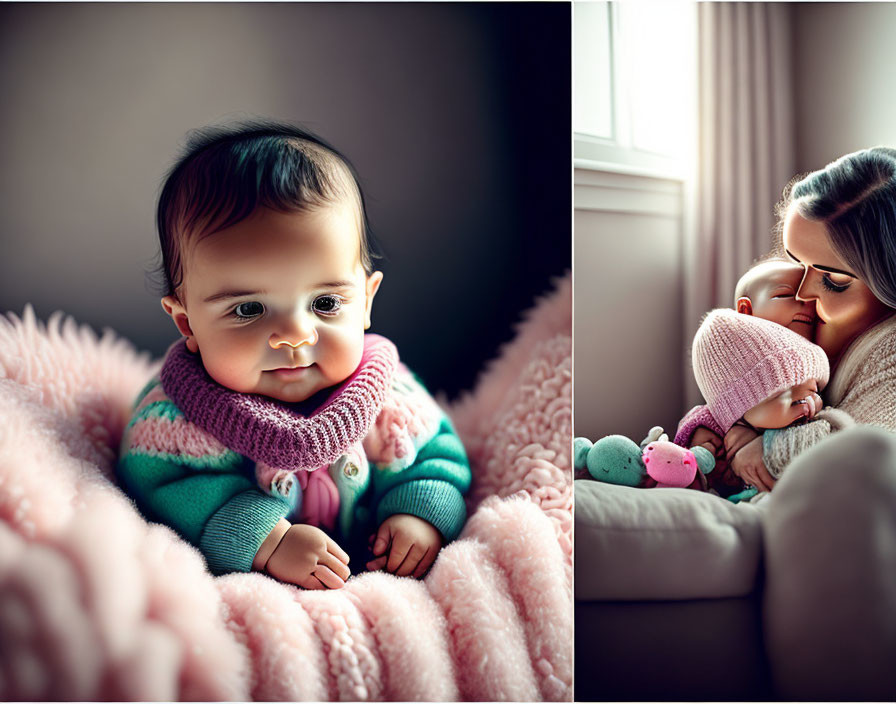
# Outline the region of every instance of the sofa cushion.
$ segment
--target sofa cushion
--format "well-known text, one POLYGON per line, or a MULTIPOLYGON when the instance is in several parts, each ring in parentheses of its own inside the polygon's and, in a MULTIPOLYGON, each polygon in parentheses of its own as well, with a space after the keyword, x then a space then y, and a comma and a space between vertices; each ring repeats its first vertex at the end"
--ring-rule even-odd
POLYGON ((734 504, 715 495, 688 489, 668 488, 641 489, 578 479, 575 484, 575 594, 577 600, 662 600, 737 597, 751 593, 756 583, 761 551, 760 513, 763 504, 734 504))

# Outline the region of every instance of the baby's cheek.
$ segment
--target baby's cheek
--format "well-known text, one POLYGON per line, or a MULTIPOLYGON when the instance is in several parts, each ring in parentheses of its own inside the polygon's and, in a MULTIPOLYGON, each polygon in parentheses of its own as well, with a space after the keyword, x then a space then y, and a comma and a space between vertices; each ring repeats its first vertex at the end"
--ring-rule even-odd
POLYGON ((321 334, 319 356, 317 360, 327 375, 336 381, 340 381, 349 376, 357 369, 362 357, 364 345, 364 336, 363 327, 354 326, 354 328, 338 328, 329 330, 321 334))
POLYGON ((240 392, 249 392, 253 390, 258 374, 256 367, 247 351, 236 345, 229 345, 203 354, 203 362, 206 370, 215 381, 225 387, 240 392))

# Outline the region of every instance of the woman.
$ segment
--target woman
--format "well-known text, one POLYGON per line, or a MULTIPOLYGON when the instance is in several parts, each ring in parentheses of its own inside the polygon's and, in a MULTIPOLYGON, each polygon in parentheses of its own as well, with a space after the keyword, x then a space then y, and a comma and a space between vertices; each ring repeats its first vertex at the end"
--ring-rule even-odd
POLYGON ((896 434, 896 149, 875 148, 848 155, 795 183, 782 201, 782 246, 787 255, 806 269, 796 297, 815 303, 818 320, 814 341, 828 353, 833 373, 826 394, 828 403, 850 414, 860 426, 831 436, 804 452, 799 452, 817 439, 817 429, 809 425, 769 432, 744 446, 732 459, 732 469, 743 478, 772 486, 772 473, 782 476, 766 503, 763 527, 766 561, 764 628, 768 654, 780 696, 806 699, 896 700, 896 434))

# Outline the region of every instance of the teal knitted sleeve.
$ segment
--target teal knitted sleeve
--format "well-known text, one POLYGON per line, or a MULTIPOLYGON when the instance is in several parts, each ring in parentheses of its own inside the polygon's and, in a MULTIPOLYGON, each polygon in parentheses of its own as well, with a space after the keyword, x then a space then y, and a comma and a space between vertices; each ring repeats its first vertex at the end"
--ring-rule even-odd
POLYGON ((402 513, 418 516, 435 526, 442 534, 446 543, 456 538, 465 523, 466 511, 463 495, 468 491, 471 480, 471 472, 465 451, 449 420, 444 417, 435 436, 418 450, 413 464, 397 472, 375 471, 373 476, 375 513, 377 525, 391 515, 402 513))
POLYGON ((287 515, 289 506, 286 501, 264 493, 255 484, 251 461, 229 450, 201 453, 195 449, 199 445, 194 434, 178 443, 186 424, 179 410, 168 399, 152 403, 138 411, 127 429, 117 469, 119 484, 148 519, 168 525, 202 552, 213 574, 250 570, 252 561, 260 545, 279 520, 287 515))

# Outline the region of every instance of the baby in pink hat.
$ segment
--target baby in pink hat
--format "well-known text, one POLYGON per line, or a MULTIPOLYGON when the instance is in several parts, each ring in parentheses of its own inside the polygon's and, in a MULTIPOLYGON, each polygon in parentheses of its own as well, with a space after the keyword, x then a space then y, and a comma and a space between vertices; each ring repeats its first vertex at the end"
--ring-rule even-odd
MULTIPOLYGON (((708 406, 696 406, 680 422, 675 442, 683 446, 702 445, 717 456, 717 468, 709 478, 711 487, 726 497, 743 489, 744 483, 727 465, 738 448, 765 430, 781 428, 817 417, 825 420, 836 430, 849 423, 849 418, 831 408, 823 409, 818 392, 829 377, 828 363, 821 349, 811 343, 815 317, 814 304, 795 298, 804 272, 802 266, 781 258, 773 257, 758 262, 743 275, 735 287, 734 304, 739 316, 728 310, 709 313, 695 336, 692 352, 694 375, 708 406), (806 364, 814 364, 814 373, 824 372, 824 382, 813 378, 808 368, 790 367, 771 378, 773 359, 783 359, 779 356, 805 357, 806 364), (753 370, 744 366, 747 360, 760 354, 758 345, 765 345, 766 354, 778 349, 780 355, 752 359, 758 366, 753 370), (780 333, 782 327, 804 339, 797 341, 780 333), (742 391, 720 388, 720 380, 725 386, 742 391), (731 435, 722 443, 729 430, 731 435), (769 385, 777 387, 775 394, 769 385)), ((769 467, 772 478, 777 479, 781 472, 769 467)))
MULTIPOLYGON (((830 373, 828 360, 822 349, 811 342, 815 318, 813 304, 795 298, 803 273, 803 267, 779 258, 770 258, 755 264, 739 280, 735 289, 735 309, 716 309, 707 314, 695 336, 692 348, 692 364, 698 386, 707 404, 692 408, 680 422, 674 442, 683 447, 702 446, 716 457, 716 467, 707 477, 710 488, 721 495, 737 500, 757 494, 755 489, 745 492, 746 483, 727 466, 733 454, 748 441, 771 429, 778 429, 817 418, 826 420, 835 431, 849 424, 849 418, 836 409, 824 408, 819 392, 827 383, 830 373)), ((776 480, 779 473, 770 468, 770 472, 776 480)))
POLYGON ((707 314, 695 336, 692 347, 692 364, 697 384, 707 403, 692 410, 681 422, 676 437, 676 442, 690 440, 696 427, 705 426, 722 437, 737 423, 745 423, 758 430, 785 427, 799 420, 811 419, 820 409, 819 391, 827 383, 830 371, 827 357, 821 348, 779 324, 756 316, 747 315, 728 309, 716 309, 707 314))
MULTIPOLYGON (((822 349, 795 332, 775 322, 727 309, 716 309, 707 314, 695 336, 692 348, 692 361, 695 377, 706 404, 693 409, 680 421, 675 443, 686 447, 694 443, 697 428, 705 427, 723 439, 734 426, 742 426, 754 436, 770 429, 777 429, 823 417, 836 428, 843 424, 836 409, 823 409, 819 392, 826 385, 830 373, 828 359, 822 349)), ((721 494, 728 495, 743 488, 744 483, 729 470, 714 477, 710 485, 721 494)), ((752 490, 730 497, 734 500, 754 495, 757 491, 752 490)), ((713 454, 718 454, 720 448, 704 443, 713 454)))

